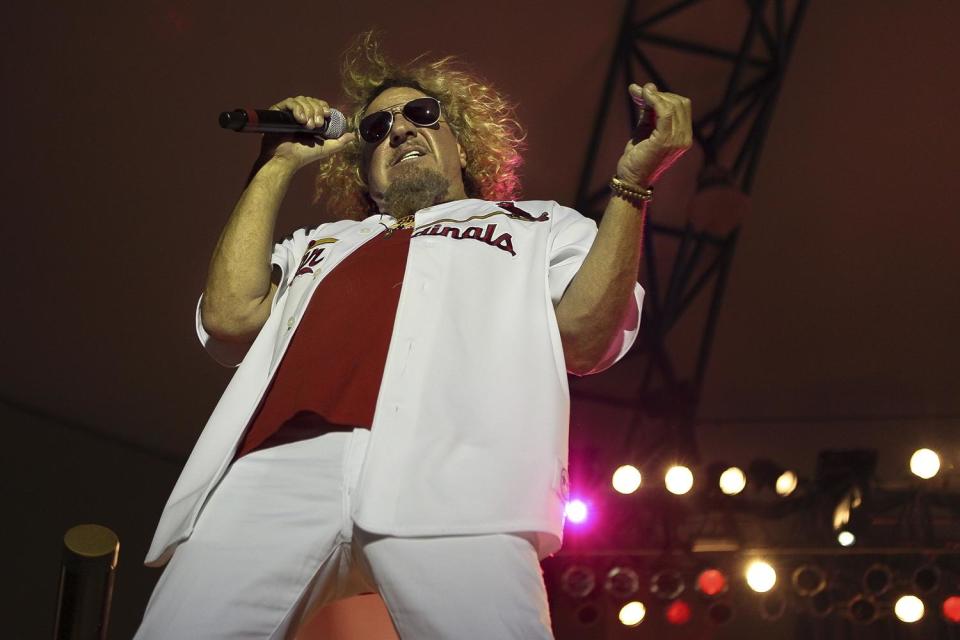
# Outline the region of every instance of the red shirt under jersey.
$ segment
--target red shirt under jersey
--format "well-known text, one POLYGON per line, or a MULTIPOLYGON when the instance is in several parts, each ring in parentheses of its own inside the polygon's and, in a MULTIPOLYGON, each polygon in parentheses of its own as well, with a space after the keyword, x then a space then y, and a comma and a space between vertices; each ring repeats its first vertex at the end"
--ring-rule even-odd
MULTIPOLYGON (((235 459, 253 450, 310 437, 331 431, 371 426, 395 319, 412 230, 398 229, 388 236, 382 233, 358 248, 331 271, 318 285, 268 389, 235 455, 235 459)), ((326 266, 320 261, 317 268, 326 266)))

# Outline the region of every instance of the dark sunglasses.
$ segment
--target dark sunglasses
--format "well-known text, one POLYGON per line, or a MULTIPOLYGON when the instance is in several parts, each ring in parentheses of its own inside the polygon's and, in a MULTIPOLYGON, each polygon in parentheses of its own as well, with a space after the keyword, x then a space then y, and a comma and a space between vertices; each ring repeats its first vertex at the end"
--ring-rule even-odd
POLYGON ((429 96, 412 100, 403 105, 400 109, 395 108, 376 112, 366 116, 359 122, 359 133, 362 139, 368 143, 374 144, 378 143, 389 134, 393 126, 395 113, 402 113, 407 120, 418 126, 432 126, 439 122, 441 115, 440 101, 429 96))

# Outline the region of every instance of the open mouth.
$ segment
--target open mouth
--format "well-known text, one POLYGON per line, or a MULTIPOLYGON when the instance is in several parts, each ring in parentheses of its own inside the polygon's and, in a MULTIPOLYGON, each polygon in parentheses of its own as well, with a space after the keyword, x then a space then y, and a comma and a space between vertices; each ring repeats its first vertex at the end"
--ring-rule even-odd
POLYGON ((396 165, 416 159, 422 157, 426 155, 426 153, 420 150, 413 149, 406 152, 397 158, 393 164, 396 165))

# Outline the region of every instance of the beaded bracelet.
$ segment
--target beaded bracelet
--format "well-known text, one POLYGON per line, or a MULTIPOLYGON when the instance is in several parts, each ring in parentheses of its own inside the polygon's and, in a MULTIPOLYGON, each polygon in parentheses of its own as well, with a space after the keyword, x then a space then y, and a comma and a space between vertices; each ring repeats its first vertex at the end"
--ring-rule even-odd
POLYGON ((653 189, 649 188, 645 189, 627 182, 614 175, 609 186, 614 195, 618 196, 637 208, 642 208, 645 204, 653 199, 653 189))

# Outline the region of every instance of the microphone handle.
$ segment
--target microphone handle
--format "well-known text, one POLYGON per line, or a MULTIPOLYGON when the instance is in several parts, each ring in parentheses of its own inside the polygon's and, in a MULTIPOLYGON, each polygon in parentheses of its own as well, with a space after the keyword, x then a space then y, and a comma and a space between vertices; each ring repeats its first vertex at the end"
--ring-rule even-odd
POLYGON ((291 112, 283 110, 236 109, 228 112, 222 112, 219 117, 219 123, 222 128, 245 133, 263 133, 304 134, 314 136, 322 136, 326 131, 331 119, 325 118, 323 126, 311 129, 298 122, 291 112))

